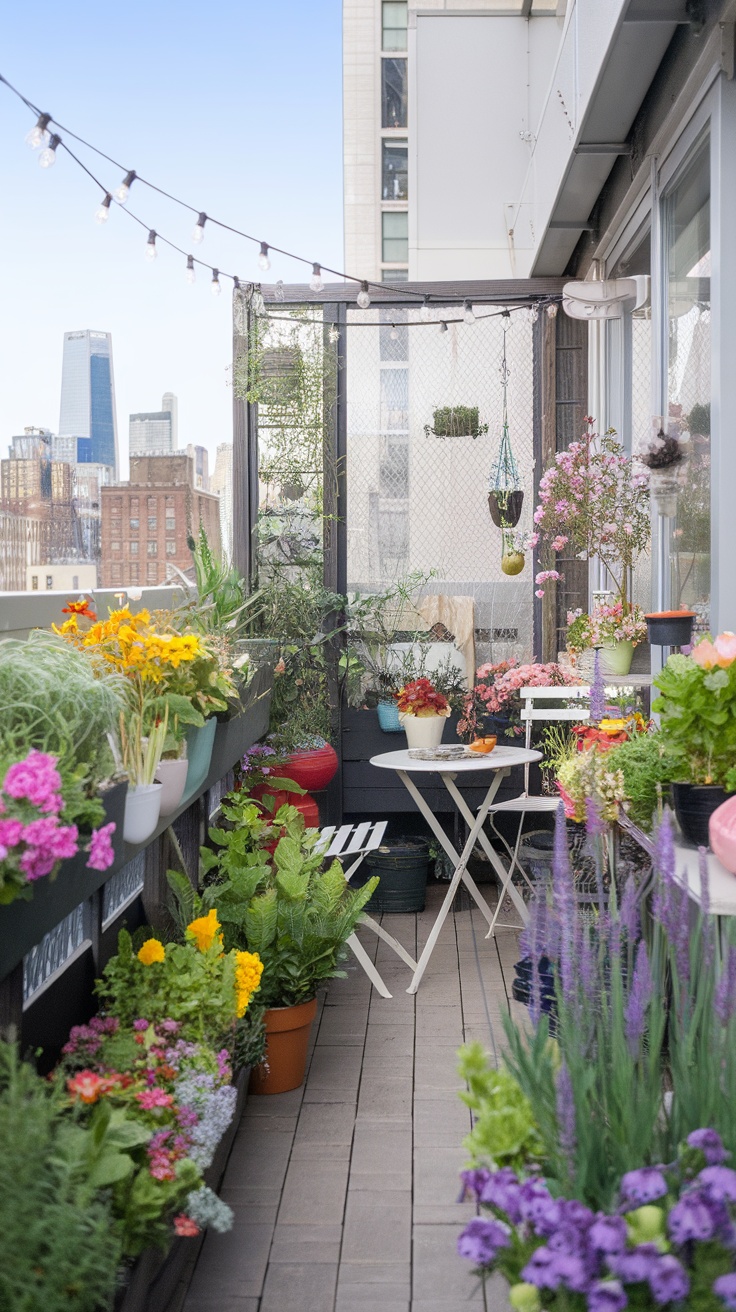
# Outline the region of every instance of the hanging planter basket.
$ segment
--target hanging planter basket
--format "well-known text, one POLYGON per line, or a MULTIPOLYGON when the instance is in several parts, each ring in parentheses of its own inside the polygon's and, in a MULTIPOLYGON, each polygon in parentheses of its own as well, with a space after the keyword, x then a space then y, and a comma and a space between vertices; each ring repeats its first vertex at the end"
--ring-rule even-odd
POLYGON ((425 425, 424 431, 427 437, 433 436, 438 438, 459 437, 470 437, 474 439, 488 432, 488 424, 480 424, 478 407, 457 406, 440 408, 433 411, 433 425, 425 425))
POLYGON ((490 490, 488 494, 488 502, 490 514, 494 524, 500 529, 517 527, 522 512, 524 493, 523 489, 504 490, 496 488, 490 490))

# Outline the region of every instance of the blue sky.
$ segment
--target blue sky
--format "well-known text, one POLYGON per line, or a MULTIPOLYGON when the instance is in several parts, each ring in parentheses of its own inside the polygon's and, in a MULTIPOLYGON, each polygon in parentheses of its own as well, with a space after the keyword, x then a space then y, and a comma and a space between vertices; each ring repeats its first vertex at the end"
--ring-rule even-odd
MULTIPOLYGON (((111 6, 74 0, 62 6, 39 0, 29 9, 14 0, 0 15, 0 71, 32 101, 118 160, 192 204, 258 236, 340 269, 342 264, 341 0, 297 0, 162 4, 131 0, 111 6)), ((34 121, 24 106, 0 85, 0 265, 0 455, 12 434, 33 423, 57 431, 63 331, 89 328, 112 332, 121 449, 127 450, 128 413, 158 409, 164 390, 178 394, 180 441, 202 442, 211 449, 231 436, 231 318, 230 284, 214 299, 204 270, 193 287, 185 283, 183 258, 162 248, 153 264, 145 259, 146 233, 117 209, 103 227, 93 221, 101 193, 61 150, 54 168, 43 170, 22 139, 34 121)), ((247 280, 259 278, 256 247, 209 228, 199 249, 190 243, 194 217, 139 185, 132 188, 128 208, 185 249, 247 280)), ((308 281, 309 270, 275 256, 267 280, 308 281)), ((84 158, 110 190, 119 183, 118 169, 85 153, 84 158)))

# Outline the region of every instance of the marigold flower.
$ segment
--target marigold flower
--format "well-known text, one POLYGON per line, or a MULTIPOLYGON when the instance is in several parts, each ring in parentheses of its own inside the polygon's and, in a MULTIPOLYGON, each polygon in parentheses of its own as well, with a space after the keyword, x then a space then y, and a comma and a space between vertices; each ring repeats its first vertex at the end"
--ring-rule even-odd
POLYGON ((139 960, 143 965, 148 966, 154 963, 165 961, 165 949, 162 943, 158 940, 154 938, 149 938, 142 946, 137 955, 139 960))
POLYGON ((235 971, 236 995, 236 1014, 238 1018, 243 1017, 252 996, 260 988, 260 982, 263 971, 263 964, 258 954, 242 951, 238 951, 235 958, 236 962, 235 971))
POLYGON ((222 936, 218 934, 220 926, 215 909, 211 909, 206 916, 200 917, 191 922, 187 927, 187 935, 192 937, 201 952, 206 952, 212 945, 216 938, 222 944, 222 936))

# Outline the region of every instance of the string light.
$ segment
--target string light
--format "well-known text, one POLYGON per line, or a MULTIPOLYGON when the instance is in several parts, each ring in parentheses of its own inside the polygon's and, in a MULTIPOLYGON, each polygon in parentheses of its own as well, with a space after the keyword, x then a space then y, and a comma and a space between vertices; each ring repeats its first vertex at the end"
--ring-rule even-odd
POLYGON ((219 281, 219 271, 217 268, 213 268, 212 272, 211 291, 214 296, 219 296, 221 293, 221 285, 219 281))
POLYGON ((392 325, 390 333, 390 339, 394 341, 398 340, 398 335, 399 337, 398 331, 395 325, 392 325))
POLYGON ((362 280, 360 290, 357 296, 357 304, 361 309, 365 309, 369 308, 371 302, 367 280, 362 280))
POLYGON ((25 137, 25 143, 32 149, 36 149, 43 145, 47 144, 50 138, 50 134, 48 131, 48 125, 51 121, 51 116, 47 114, 40 114, 36 124, 25 137))
POLYGON ((475 321, 475 316, 471 302, 469 299, 465 299, 463 305, 463 318, 466 324, 473 324, 475 321))
POLYGON ((193 256, 191 254, 187 256, 187 264, 185 273, 186 281, 190 284, 194 284, 196 281, 196 275, 193 256))
POLYGON ((130 193, 130 189, 137 176, 135 171, 133 170, 127 172, 122 183, 113 192, 114 197, 122 206, 126 203, 130 193))
POLYGON ((558 308, 556 303, 551 303, 547 305, 546 310, 547 317, 550 319, 554 319, 557 315, 558 308))
POLYGON ((150 230, 148 236, 146 248, 146 258, 150 261, 155 260, 157 256, 156 239, 157 234, 156 234, 155 230, 150 230))
POLYGON ((440 333, 446 333, 448 330, 448 325, 444 320, 439 323, 439 329, 440 333))
POLYGON ((265 272, 269 270, 271 266, 271 262, 269 256, 269 246, 264 240, 260 244, 260 252, 258 258, 258 264, 261 271, 265 272))
POLYGON ((197 223, 192 233, 192 240, 196 243, 202 243, 204 236, 204 229, 207 218, 206 213, 202 212, 198 215, 197 223))
POLYGON ((52 134, 47 145, 41 152, 39 159, 39 165, 43 168, 50 168, 56 161, 56 150, 61 141, 59 134, 52 134))
POLYGON ((312 277, 310 281, 310 290, 315 293, 322 292, 324 285, 321 273, 321 267, 318 262, 314 262, 312 268, 312 277))
POLYGON ((110 206, 112 201, 112 197, 110 193, 106 193, 104 198, 94 215, 95 219, 98 224, 103 224, 108 221, 110 212, 110 206))
POLYGON ((427 322, 431 319, 432 312, 429 295, 425 295, 419 314, 422 321, 427 322))

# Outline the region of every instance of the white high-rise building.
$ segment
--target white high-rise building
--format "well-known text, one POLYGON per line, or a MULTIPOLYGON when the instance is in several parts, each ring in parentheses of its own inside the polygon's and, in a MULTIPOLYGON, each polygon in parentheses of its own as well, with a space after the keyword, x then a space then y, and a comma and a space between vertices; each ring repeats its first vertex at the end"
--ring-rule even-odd
POLYGON ((220 443, 217 447, 215 464, 210 480, 210 490, 220 495, 220 514, 221 536, 223 555, 228 559, 232 559, 233 527, 233 494, 232 471, 233 448, 231 443, 220 443))
POLYGON ((106 465, 116 477, 118 465, 118 443, 111 334, 92 330, 65 332, 64 337, 59 437, 63 439, 74 439, 76 446, 73 462, 106 465))
POLYGON ((129 452, 130 456, 171 454, 175 449, 172 432, 172 413, 166 409, 158 412, 143 412, 129 415, 129 452))
POLYGON ((161 408, 163 412, 168 412, 171 417, 171 425, 172 451, 178 450, 178 399, 176 395, 170 392, 164 392, 162 400, 161 408))

